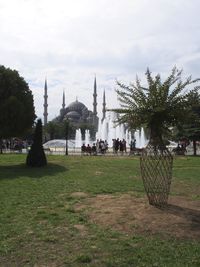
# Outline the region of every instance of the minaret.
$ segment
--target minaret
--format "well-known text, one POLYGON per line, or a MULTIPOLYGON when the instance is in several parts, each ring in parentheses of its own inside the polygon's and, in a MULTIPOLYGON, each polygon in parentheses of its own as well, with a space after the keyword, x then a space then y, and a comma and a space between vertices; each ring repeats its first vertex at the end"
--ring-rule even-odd
POLYGON ((62 118, 62 120, 65 114, 65 93, 63 89, 62 105, 62 108, 60 110, 60 115, 62 118))
POLYGON ((103 102, 102 115, 103 113, 102 117, 102 121, 105 119, 106 115, 106 104, 105 95, 105 91, 104 89, 103 98, 103 102))
POLYGON ((63 90, 63 98, 62 109, 65 109, 65 92, 63 90))
POLYGON ((95 77, 94 83, 94 87, 93 100, 94 98, 93 107, 93 115, 96 116, 97 116, 97 90, 96 79, 96 75, 95 77))
POLYGON ((44 125, 48 124, 47 123, 48 112, 47 111, 48 106, 47 101, 48 96, 47 93, 47 82, 45 78, 44 94, 44 111, 43 116, 44 114, 44 125))

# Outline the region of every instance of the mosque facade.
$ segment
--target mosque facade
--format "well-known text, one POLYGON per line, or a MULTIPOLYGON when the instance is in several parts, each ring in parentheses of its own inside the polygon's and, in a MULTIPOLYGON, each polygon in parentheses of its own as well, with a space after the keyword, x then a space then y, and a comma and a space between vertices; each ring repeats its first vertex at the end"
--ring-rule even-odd
MULTIPOLYGON (((62 123, 67 120, 69 121, 73 129, 71 132, 70 136, 71 138, 75 138, 75 133, 76 129, 81 129, 81 131, 84 138, 84 133, 87 128, 90 132, 90 136, 94 139, 95 139, 96 132, 98 131, 98 127, 99 119, 97 112, 97 89, 96 76, 94 80, 93 99, 93 109, 92 111, 88 109, 86 105, 81 102, 79 102, 77 98, 76 101, 75 101, 66 106, 65 101, 65 94, 63 91, 62 108, 60 109, 60 113, 54 120, 55 122, 62 123)), ((47 110, 48 106, 47 101, 48 96, 47 95, 47 84, 45 80, 44 97, 44 125, 46 124, 48 120, 47 118, 48 114, 47 110)), ((105 90, 103 96, 102 118, 104 119, 106 115, 106 111, 105 90)))

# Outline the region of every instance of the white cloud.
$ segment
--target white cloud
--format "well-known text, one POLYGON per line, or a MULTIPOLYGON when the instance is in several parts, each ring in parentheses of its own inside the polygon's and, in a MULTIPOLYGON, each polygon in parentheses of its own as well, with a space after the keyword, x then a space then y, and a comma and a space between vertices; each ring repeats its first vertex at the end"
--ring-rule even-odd
POLYGON ((135 78, 137 73, 143 80, 145 70, 148 66, 154 72, 166 75, 175 64, 196 78, 199 74, 200 34, 200 23, 198 16, 200 5, 199 1, 195 0, 188 1, 184 0, 151 0, 72 0, 0 0, 0 64, 19 70, 20 74, 28 81, 34 95, 36 109, 38 116, 42 117, 43 111, 43 90, 45 76, 48 80, 49 96, 49 120, 58 114, 61 106, 63 88, 65 88, 67 105, 77 97, 91 109, 92 105, 93 82, 95 73, 97 74, 99 111, 102 109, 101 100, 104 88, 106 91, 108 108, 117 105, 114 89, 116 85, 115 80, 118 79, 128 83, 135 78))

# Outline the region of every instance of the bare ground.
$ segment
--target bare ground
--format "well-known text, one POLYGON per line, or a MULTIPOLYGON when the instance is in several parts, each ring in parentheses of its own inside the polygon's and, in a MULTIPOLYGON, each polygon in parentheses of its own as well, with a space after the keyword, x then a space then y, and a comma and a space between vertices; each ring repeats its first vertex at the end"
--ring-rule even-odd
POLYGON ((75 211, 85 210, 91 222, 119 231, 129 234, 139 233, 140 234, 160 234, 167 237, 174 237, 184 239, 200 240, 200 201, 193 201, 183 197, 175 196, 170 197, 168 206, 162 209, 154 207, 148 204, 148 200, 145 198, 138 198, 130 194, 123 194, 119 196, 108 195, 104 194, 105 195, 98 195, 95 197, 82 199, 84 200, 75 206, 75 211))

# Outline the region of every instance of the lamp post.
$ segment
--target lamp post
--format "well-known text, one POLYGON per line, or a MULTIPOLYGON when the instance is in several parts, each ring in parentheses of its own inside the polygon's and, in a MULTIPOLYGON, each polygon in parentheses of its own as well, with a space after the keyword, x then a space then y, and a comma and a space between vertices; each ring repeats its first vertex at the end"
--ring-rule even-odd
POLYGON ((68 155, 68 144, 69 130, 69 123, 68 119, 66 120, 65 121, 65 136, 66 144, 65 155, 68 155))

